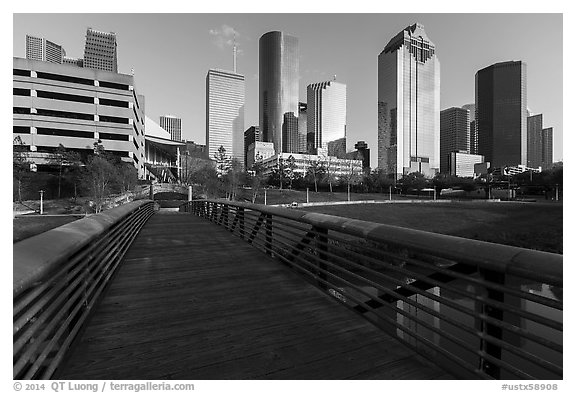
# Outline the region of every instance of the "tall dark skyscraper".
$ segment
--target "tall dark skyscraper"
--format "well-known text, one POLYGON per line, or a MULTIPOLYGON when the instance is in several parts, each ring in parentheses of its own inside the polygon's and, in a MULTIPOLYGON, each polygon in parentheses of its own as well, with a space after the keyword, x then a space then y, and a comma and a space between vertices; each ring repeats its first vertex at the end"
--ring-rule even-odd
POLYGON ((116 34, 113 32, 103 32, 88 28, 86 34, 86 39, 83 63, 83 67, 114 72, 118 72, 117 55, 117 49, 116 34))
POLYGON ((428 177, 433 177, 440 169, 439 153, 440 147, 440 64, 435 52, 435 45, 428 37, 422 25, 414 24, 407 27, 392 38, 378 57, 378 167, 396 178, 411 172, 419 172, 428 177))
POLYGON ((478 154, 478 137, 476 127, 476 121, 475 123, 476 115, 476 111, 475 104, 467 104, 462 106, 463 109, 469 110, 469 116, 470 120, 469 127, 469 132, 470 146, 469 150, 470 154, 478 154))
POLYGON ((537 168, 542 166, 542 129, 543 123, 541 114, 531 116, 527 117, 527 166, 531 168, 537 168))
POLYGON ((444 110, 440 112, 440 173, 450 173, 449 161, 450 153, 454 151, 469 153, 470 149, 469 124, 469 110, 461 108, 453 107, 444 110))
POLYGON ((552 168, 553 160, 553 128, 549 127, 542 130, 542 169, 548 169, 552 168))
POLYGON ((480 70, 476 74, 475 86, 476 104, 476 128, 478 135, 478 154, 485 155, 485 160, 490 162, 493 168, 505 166, 527 165, 527 107, 526 64, 520 61, 509 61, 495 64, 480 70))
MULTIPOLYGON (((296 132, 296 140, 299 126, 293 122, 298 120, 299 108, 299 54, 298 39, 279 31, 273 31, 265 34, 260 38, 259 45, 259 122, 264 141, 274 143, 276 152, 290 152, 283 142, 295 140, 293 135, 283 135, 283 132, 296 132), (289 124, 284 124, 285 119, 289 124)), ((294 146, 298 145, 297 141, 294 146)))

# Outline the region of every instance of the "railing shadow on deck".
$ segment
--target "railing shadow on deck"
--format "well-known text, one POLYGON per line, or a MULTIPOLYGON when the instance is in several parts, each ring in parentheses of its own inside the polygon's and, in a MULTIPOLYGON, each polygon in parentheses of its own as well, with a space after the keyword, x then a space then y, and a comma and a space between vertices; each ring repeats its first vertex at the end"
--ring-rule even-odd
POLYGON ((563 350, 562 293, 563 288, 562 255, 519 248, 305 211, 217 200, 195 200, 180 207, 180 211, 189 212, 217 223, 262 251, 286 264, 335 299, 350 308, 405 344, 432 359, 457 377, 476 379, 563 379, 562 354, 563 350))
POLYGON ((154 212, 153 202, 149 200, 139 200, 62 226, 14 244, 13 259, 13 379, 47 379, 52 376, 65 354, 128 248, 144 224, 154 212))

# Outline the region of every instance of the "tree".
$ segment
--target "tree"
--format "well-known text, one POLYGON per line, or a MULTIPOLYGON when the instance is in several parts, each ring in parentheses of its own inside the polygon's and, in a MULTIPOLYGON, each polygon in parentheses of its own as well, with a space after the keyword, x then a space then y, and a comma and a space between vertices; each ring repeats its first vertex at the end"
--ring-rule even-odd
POLYGON ((214 158, 216 162, 216 168, 217 174, 219 178, 227 174, 231 167, 232 161, 231 157, 227 155, 225 148, 221 145, 217 152, 214 153, 214 158))
POLYGON ((262 163, 262 155, 257 155, 251 169, 252 174, 250 175, 249 180, 252 190, 252 203, 255 203, 260 188, 264 185, 265 181, 263 173, 264 171, 264 167, 262 163))
POLYGON ((292 189, 293 181, 295 177, 296 162, 294 156, 290 155, 286 161, 285 170, 286 176, 289 180, 289 188, 292 189))
POLYGON ((116 168, 113 163, 108 160, 105 157, 98 155, 89 157, 84 169, 83 178, 83 183, 88 189, 93 200, 95 212, 97 213, 101 212, 106 198, 110 195, 112 184, 113 186, 117 173, 116 168))
POLYGON ((61 196, 62 181, 69 177, 70 177, 74 185, 74 197, 77 198, 77 183, 78 171, 80 164, 80 155, 75 152, 67 150, 65 146, 60 143, 55 152, 51 154, 48 163, 51 165, 57 166, 58 170, 58 189, 57 196, 59 200, 61 196))
POLYGON ((18 202, 22 203, 22 193, 24 186, 24 181, 29 177, 31 163, 28 159, 27 150, 28 146, 24 144, 20 136, 17 136, 13 141, 13 178, 17 184, 17 188, 18 202))
POLYGON ((224 182, 225 187, 228 200, 235 200, 236 198, 238 188, 241 182, 241 178, 243 173, 243 167, 241 162, 237 159, 233 158, 230 163, 230 167, 225 175, 219 179, 224 182))
POLYGON ((314 184, 315 192, 318 192, 318 182, 322 179, 324 175, 326 170, 324 165, 317 160, 311 160, 309 157, 308 163, 308 167, 306 172, 305 177, 309 182, 314 184))
POLYGON ((427 186, 427 181, 422 173, 418 172, 414 172, 404 175, 400 181, 404 193, 411 189, 419 191, 427 186))
POLYGON ((138 181, 138 172, 136 168, 131 163, 125 162, 120 162, 116 167, 118 184, 120 187, 122 193, 132 191, 135 187, 138 181))

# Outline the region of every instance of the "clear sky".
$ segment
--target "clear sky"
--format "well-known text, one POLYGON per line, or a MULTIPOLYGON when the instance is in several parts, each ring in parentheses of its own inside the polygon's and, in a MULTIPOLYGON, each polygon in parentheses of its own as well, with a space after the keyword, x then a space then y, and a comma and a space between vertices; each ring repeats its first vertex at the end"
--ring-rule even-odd
POLYGON ((258 41, 261 35, 272 30, 280 30, 299 38, 300 52, 300 100, 306 102, 306 85, 337 77, 337 81, 347 84, 347 128, 348 150, 359 140, 366 140, 372 150, 372 166, 376 166, 377 134, 377 57, 391 38, 408 25, 420 22, 435 45, 441 68, 441 109, 474 102, 474 78, 476 71, 497 62, 519 59, 527 63, 528 106, 534 114, 543 113, 543 127, 554 127, 554 160, 562 160, 563 14, 342 14, 61 14, 13 14, 13 56, 25 58, 25 35, 29 34, 46 38, 63 46, 70 57, 82 57, 86 27, 117 32, 119 71, 127 74, 134 68, 136 90, 146 98, 146 114, 157 122, 160 115, 171 114, 183 118, 183 138, 205 144, 205 78, 209 68, 232 69, 232 35, 236 31, 239 51, 237 71, 246 77, 245 129, 258 123, 258 41))

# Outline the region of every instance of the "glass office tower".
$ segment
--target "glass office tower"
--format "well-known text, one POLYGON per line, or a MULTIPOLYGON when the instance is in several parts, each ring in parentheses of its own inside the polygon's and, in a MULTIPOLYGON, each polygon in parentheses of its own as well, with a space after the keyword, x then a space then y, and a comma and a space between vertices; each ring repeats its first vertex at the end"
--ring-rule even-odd
POLYGON ((531 168, 537 168, 542 166, 542 135, 543 123, 542 114, 532 115, 527 118, 527 166, 531 168))
POLYGON ((478 136, 478 154, 484 155, 486 161, 491 163, 492 168, 507 166, 527 165, 527 98, 526 75, 526 63, 519 61, 510 61, 495 64, 480 70, 476 73, 475 82, 476 108, 476 128, 478 136))
POLYGON ((544 170, 552 168, 553 160, 553 128, 549 127, 542 130, 542 169, 544 170))
POLYGON ((398 179, 404 174, 418 171, 428 177, 433 177, 440 169, 439 155, 440 143, 440 64, 435 52, 435 46, 427 36, 423 26, 419 24, 409 26, 392 38, 378 57, 378 167, 398 179))
POLYGON ((265 34, 260 38, 259 45, 259 124, 265 142, 273 142, 276 152, 288 152, 288 146, 284 146, 284 141, 294 141, 294 135, 283 135, 283 132, 298 132, 298 126, 294 127, 294 118, 298 118, 299 110, 299 54, 298 39, 279 31, 273 31, 265 34), (284 124, 285 118, 290 124, 284 124))
POLYGON ((453 107, 444 110, 440 112, 440 173, 450 173, 450 164, 449 166, 450 153, 455 151, 470 153, 470 137, 469 130, 470 122, 469 109, 453 107))
POLYGON ((226 150, 226 155, 237 159, 243 166, 244 162, 244 133, 245 93, 245 81, 244 76, 230 71, 210 69, 206 78, 206 148, 209 159, 214 159, 215 154, 222 145, 226 150))
POLYGON ((342 158, 346 152, 346 85, 335 81, 328 81, 326 82, 314 83, 307 86, 308 122, 308 135, 312 134, 314 139, 313 149, 328 149, 328 154, 342 158))

